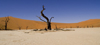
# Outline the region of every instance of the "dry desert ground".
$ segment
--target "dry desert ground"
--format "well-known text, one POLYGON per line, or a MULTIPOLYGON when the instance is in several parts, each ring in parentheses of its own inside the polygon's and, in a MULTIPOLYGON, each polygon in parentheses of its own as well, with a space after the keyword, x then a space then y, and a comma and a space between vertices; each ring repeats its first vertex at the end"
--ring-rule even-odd
POLYGON ((16 30, 10 31, 12 30, 7 31, 1 30, 0 33, 0 45, 100 45, 100 28, 69 28, 67 29, 74 30, 76 31, 40 31, 26 30, 16 30))

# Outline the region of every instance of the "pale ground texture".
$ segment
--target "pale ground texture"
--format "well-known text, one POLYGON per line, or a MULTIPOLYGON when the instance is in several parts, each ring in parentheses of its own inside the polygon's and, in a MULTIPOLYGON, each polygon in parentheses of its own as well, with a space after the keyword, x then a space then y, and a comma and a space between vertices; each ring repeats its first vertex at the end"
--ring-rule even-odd
POLYGON ((36 32, 31 30, 19 30, 15 31, 17 30, 13 31, 0 31, 0 45, 100 45, 100 28, 71 28, 75 30, 76 31, 61 31, 49 32, 51 31, 45 32, 44 31, 38 32, 40 31, 36 32))

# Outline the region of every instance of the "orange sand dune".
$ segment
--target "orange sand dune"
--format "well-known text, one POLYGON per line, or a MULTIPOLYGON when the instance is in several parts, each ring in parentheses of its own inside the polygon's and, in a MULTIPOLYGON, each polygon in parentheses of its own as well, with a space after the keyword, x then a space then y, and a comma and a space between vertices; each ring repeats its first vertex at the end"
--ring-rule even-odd
MULTIPOLYGON (((31 20, 27 20, 13 17, 9 16, 9 20, 10 19, 8 23, 8 29, 19 29, 20 26, 22 30, 23 29, 27 29, 25 28, 28 27, 28 29, 43 29, 47 27, 45 26, 47 26, 45 22, 37 21, 31 20)), ((82 27, 88 27, 86 26, 90 27, 94 26, 92 27, 100 27, 100 19, 89 19, 91 20, 84 21, 77 23, 52 23, 52 26, 51 24, 52 28, 56 28, 57 25, 57 28, 76 28, 77 26, 82 27)), ((4 29, 5 22, 2 20, 5 20, 5 17, 1 17, 0 20, 0 29, 4 29)))

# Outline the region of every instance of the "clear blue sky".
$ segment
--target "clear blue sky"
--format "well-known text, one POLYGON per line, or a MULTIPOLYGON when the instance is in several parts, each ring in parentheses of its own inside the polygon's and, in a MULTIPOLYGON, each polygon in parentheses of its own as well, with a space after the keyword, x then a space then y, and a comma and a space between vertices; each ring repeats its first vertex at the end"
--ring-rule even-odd
POLYGON ((36 16, 40 16, 41 18, 45 20, 46 19, 42 18, 40 11, 42 10, 42 5, 44 5, 46 9, 44 12, 45 15, 49 18, 53 16, 55 18, 51 20, 53 21, 52 22, 67 23, 75 23, 83 21, 90 19, 100 19, 100 0, 0 0, 0 17, 11 16, 23 19, 33 20, 40 21, 36 16))

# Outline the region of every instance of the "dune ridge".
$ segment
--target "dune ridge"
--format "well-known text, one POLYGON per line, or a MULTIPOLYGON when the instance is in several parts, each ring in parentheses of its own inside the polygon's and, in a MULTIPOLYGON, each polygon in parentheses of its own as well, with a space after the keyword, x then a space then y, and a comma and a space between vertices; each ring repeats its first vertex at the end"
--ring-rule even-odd
MULTIPOLYGON (((19 29, 20 26, 22 30, 23 29, 27 29, 25 28, 28 27, 28 29, 42 29, 46 28, 46 23, 41 21, 29 20, 28 20, 17 18, 10 16, 9 15, 9 19, 10 19, 8 23, 8 29, 19 29)), ((90 27, 100 27, 100 19, 91 19, 89 20, 84 21, 77 23, 56 23, 52 22, 51 24, 51 28, 54 28, 52 29, 56 28, 57 25, 57 28, 78 28, 76 27, 82 28, 86 28, 87 26, 90 27)), ((0 17, 0 28, 4 29, 4 24, 5 26, 4 21, 1 20, 5 20, 5 17, 0 17)))

